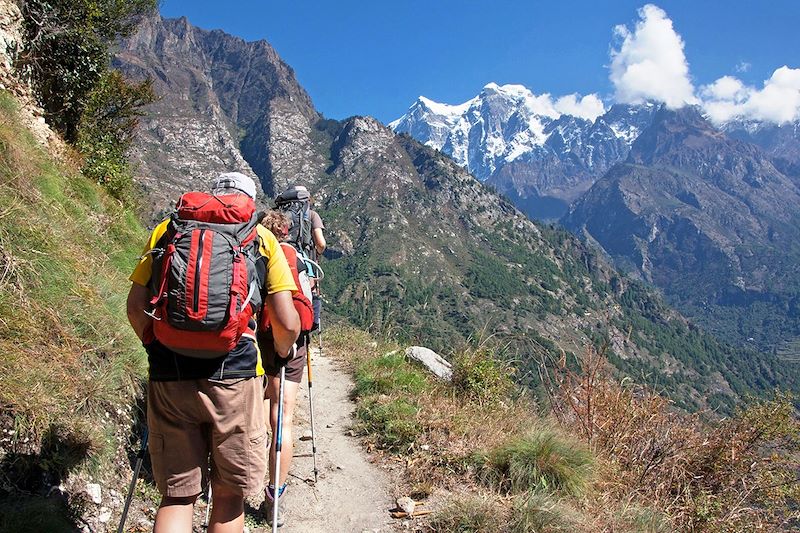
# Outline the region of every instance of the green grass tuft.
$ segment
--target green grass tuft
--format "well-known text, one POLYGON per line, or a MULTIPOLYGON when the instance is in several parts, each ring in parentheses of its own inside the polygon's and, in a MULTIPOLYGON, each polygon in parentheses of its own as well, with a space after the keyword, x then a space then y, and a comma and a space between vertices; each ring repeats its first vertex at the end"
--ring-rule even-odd
POLYGON ((365 432, 374 435, 379 446, 390 451, 398 452, 407 451, 421 433, 421 428, 417 418, 419 408, 405 399, 399 399, 383 401, 379 399, 367 400, 359 405, 356 412, 358 417, 364 425, 365 432))
POLYGON ((593 457, 589 450, 577 441, 562 434, 552 428, 540 427, 531 429, 526 435, 514 437, 487 454, 480 454, 476 457, 481 468, 481 477, 487 484, 498 487, 502 492, 513 493, 530 492, 548 494, 562 494, 576 496, 584 494, 590 483, 592 473, 593 457))
POLYGON ((421 370, 409 364, 402 353, 397 351, 387 353, 377 358, 366 361, 356 369, 355 378, 355 387, 354 392, 356 396, 363 396, 371 394, 388 394, 402 392, 416 397, 430 388, 430 380, 421 370))

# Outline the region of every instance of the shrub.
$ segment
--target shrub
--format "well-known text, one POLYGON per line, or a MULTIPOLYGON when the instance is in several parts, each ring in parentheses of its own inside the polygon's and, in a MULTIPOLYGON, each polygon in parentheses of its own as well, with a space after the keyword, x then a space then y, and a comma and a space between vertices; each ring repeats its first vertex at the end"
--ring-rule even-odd
POLYGON ((663 513, 679 530, 741 531, 767 527, 780 528, 799 520, 800 484, 797 478, 797 458, 800 451, 800 425, 791 396, 782 393, 769 400, 758 400, 729 419, 704 421, 700 414, 688 415, 677 410, 665 399, 645 388, 619 382, 609 375, 604 352, 590 348, 579 369, 571 370, 562 365, 554 371, 550 382, 557 385, 551 396, 555 413, 563 425, 588 443, 598 457, 602 458, 612 469, 606 481, 616 499, 642 503, 663 513))
POLYGON ((492 353, 482 346, 476 349, 469 349, 457 355, 454 361, 452 384, 458 393, 482 404, 492 404, 507 398, 515 388, 512 379, 513 369, 510 364, 500 361, 492 356, 492 353))
POLYGON ((537 493, 557 493, 576 496, 582 495, 588 486, 592 475, 593 457, 585 446, 551 428, 541 427, 532 429, 528 434, 515 437, 487 454, 477 456, 483 481, 498 488, 502 491, 510 493, 532 492, 537 493))
POLYGON ((84 158, 83 173, 98 183, 105 185, 114 197, 123 200, 129 199, 132 180, 132 173, 126 156, 141 108, 154 99, 150 80, 135 84, 128 83, 119 72, 109 70, 110 48, 118 38, 132 33, 140 19, 156 9, 158 0, 24 0, 20 2, 25 28, 25 46, 17 58, 17 69, 28 76, 49 124, 61 133, 65 140, 78 148, 84 158))
POLYGON ((121 200, 130 200, 133 177, 127 157, 128 150, 132 143, 135 130, 138 124, 138 119, 142 114, 142 107, 155 99, 150 79, 137 84, 128 83, 118 71, 106 71, 88 97, 80 121, 76 146, 85 158, 82 170, 86 176, 107 188, 112 195, 121 200))
POLYGON ((28 75, 45 111, 48 122, 59 130, 69 142, 76 142, 79 124, 88 97, 103 77, 108 67, 110 46, 120 37, 132 33, 141 17, 153 12, 157 6, 157 0, 24 0, 20 2, 25 28, 25 46, 18 58, 18 68, 28 75))

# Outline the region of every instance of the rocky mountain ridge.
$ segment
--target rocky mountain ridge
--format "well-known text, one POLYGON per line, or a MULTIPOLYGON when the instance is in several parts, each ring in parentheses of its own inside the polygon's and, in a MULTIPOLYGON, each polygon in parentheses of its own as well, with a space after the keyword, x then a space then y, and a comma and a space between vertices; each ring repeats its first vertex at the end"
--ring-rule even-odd
POLYGON ((159 100, 150 106, 147 114, 141 121, 139 137, 132 157, 139 166, 139 181, 150 195, 149 208, 155 211, 165 208, 180 191, 204 186, 221 171, 238 170, 258 175, 263 189, 269 196, 297 179, 312 183, 326 165, 315 149, 311 139, 313 126, 320 118, 307 94, 297 82, 293 71, 266 41, 247 42, 218 30, 210 31, 192 26, 186 18, 168 20, 156 15, 143 22, 137 34, 123 41, 114 59, 114 66, 133 79, 152 78, 159 100))

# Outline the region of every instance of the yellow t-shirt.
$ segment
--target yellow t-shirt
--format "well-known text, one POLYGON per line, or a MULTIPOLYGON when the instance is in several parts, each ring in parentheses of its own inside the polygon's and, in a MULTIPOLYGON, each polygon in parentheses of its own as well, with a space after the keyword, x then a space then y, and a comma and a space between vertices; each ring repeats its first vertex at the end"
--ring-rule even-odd
MULTIPOLYGON (((265 282, 266 294, 272 294, 283 291, 298 291, 293 276, 281 247, 274 235, 264 227, 259 224, 256 228, 260 241, 259 253, 267 260, 267 278, 265 282)), ((167 230, 170 220, 166 219, 157 225, 151 233, 138 264, 129 278, 132 282, 143 286, 147 286, 152 276, 152 267, 153 263, 152 256, 149 252, 154 249, 167 230)), ((257 352, 257 356, 255 372, 258 377, 264 374, 260 352, 253 338, 253 344, 257 352)), ((153 364, 159 364, 150 357, 152 379, 154 371, 153 364)))

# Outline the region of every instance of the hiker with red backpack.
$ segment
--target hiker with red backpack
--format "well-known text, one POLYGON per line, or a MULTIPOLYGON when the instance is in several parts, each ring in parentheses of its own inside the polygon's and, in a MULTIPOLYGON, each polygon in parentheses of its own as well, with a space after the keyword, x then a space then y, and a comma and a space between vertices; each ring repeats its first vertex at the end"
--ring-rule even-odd
POLYGON ((267 468, 267 438, 263 397, 263 369, 255 339, 256 313, 268 313, 273 353, 284 359, 291 357, 301 324, 291 295, 298 290, 284 255, 275 237, 258 223, 260 217, 255 211, 256 186, 252 179, 239 173, 226 173, 215 180, 211 194, 193 192, 182 195, 173 214, 154 229, 133 275, 127 306, 129 321, 148 352, 149 371, 147 420, 153 477, 162 496, 153 531, 192 531, 193 504, 202 491, 203 476, 211 465, 210 480, 214 498, 208 531, 240 533, 244 528, 243 498, 261 491, 267 468))
POLYGON ((313 295, 312 302, 314 310, 314 331, 319 329, 322 302, 319 284, 319 276, 314 270, 316 264, 326 248, 326 240, 324 236, 324 224, 320 216, 312 207, 313 199, 305 186, 301 185, 292 185, 275 198, 276 209, 284 214, 292 221, 285 240, 294 246, 305 262, 309 265, 312 291, 313 295))
MULTIPOLYGON (((299 290, 293 294, 294 304, 300 318, 301 331, 296 344, 297 348, 297 355, 288 361, 279 358, 272 348, 272 340, 268 324, 259 323, 257 339, 263 358, 265 370, 268 377, 265 392, 265 400, 269 400, 270 410, 270 425, 274 436, 282 433, 282 446, 271 445, 270 462, 270 485, 266 488, 263 512, 269 524, 279 528, 284 523, 283 512, 286 483, 293 456, 293 440, 292 436, 293 416, 297 394, 307 360, 310 333, 313 327, 314 315, 311 299, 312 298, 308 267, 294 246, 288 242, 292 221, 287 215, 277 211, 269 211, 262 220, 262 225, 272 232, 279 240, 299 290), (275 503, 277 493, 278 504, 275 503)), ((276 444, 275 436, 272 444, 276 444)))

